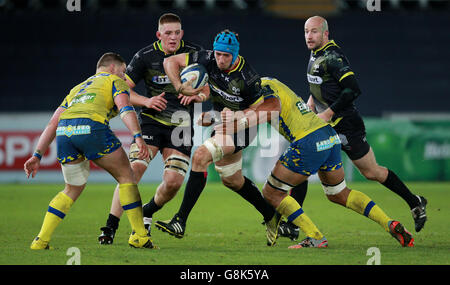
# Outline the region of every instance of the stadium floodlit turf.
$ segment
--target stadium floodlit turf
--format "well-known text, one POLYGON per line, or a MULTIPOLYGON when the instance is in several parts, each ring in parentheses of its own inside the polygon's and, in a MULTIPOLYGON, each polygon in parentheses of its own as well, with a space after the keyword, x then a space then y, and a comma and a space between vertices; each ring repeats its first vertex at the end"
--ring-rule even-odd
MULTIPOLYGON (((218 183, 209 183, 191 214, 184 239, 177 239, 152 227, 152 237, 159 250, 134 249, 127 245, 130 229, 128 219, 123 215, 113 246, 99 245, 97 238, 109 212, 114 184, 89 184, 55 232, 51 241, 52 251, 33 251, 29 249, 31 241, 39 232, 49 201, 63 188, 63 184, 0 184, 0 191, 0 265, 65 265, 74 254, 69 248, 79 248, 80 264, 85 265, 273 265, 335 265, 365 265, 373 255, 367 252, 372 247, 379 249, 379 262, 383 265, 450 265, 450 228, 449 224, 450 208, 450 183, 406 183, 413 191, 428 198, 427 212, 429 219, 421 233, 414 232, 414 223, 406 203, 397 196, 374 182, 348 183, 350 187, 366 193, 391 217, 402 222, 415 238, 415 248, 404 248, 377 224, 369 219, 341 206, 333 204, 326 199, 319 184, 310 184, 304 210, 328 239, 329 245, 328 249, 308 249, 292 250, 287 247, 295 243, 286 238, 279 238, 275 247, 270 248, 265 245, 265 231, 260 214, 239 196, 218 183)), ((181 204, 184 186, 175 198, 154 215, 154 221, 170 219, 181 204)), ((144 204, 152 197, 157 185, 141 184, 140 189, 144 204)), ((300 240, 304 237, 300 232, 300 240)))

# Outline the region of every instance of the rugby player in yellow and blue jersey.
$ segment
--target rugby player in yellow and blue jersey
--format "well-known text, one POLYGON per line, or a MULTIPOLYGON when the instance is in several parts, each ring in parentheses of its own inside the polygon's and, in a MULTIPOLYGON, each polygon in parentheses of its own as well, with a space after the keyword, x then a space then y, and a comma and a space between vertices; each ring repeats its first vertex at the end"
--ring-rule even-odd
POLYGON ((154 248, 153 242, 144 226, 141 200, 138 188, 126 154, 122 147, 120 142, 109 127, 109 120, 119 114, 124 123, 133 135, 139 150, 138 154, 143 160, 149 156, 147 145, 144 141, 134 108, 130 105, 129 96, 129 88, 125 81, 125 61, 120 55, 113 53, 106 53, 98 61, 96 74, 90 77, 73 88, 55 112, 40 138, 33 156, 25 162, 24 169, 27 176, 35 177, 40 165, 40 159, 56 136, 57 150, 57 160, 61 165, 66 187, 51 200, 38 236, 32 241, 31 250, 50 249, 49 242, 54 231, 84 189, 89 175, 89 161, 91 161, 111 174, 119 184, 120 203, 127 214, 132 228, 132 233, 128 242, 130 246, 138 248, 154 248))
POLYGON ((261 86, 264 90, 264 102, 256 108, 256 111, 249 110, 239 115, 230 110, 223 111, 221 115, 223 124, 215 127, 217 132, 223 132, 228 128, 233 128, 237 131, 266 122, 278 122, 278 130, 291 144, 277 162, 266 182, 263 189, 263 194, 266 200, 291 222, 302 229, 307 237, 300 243, 289 248, 316 247, 327 247, 328 243, 323 235, 306 215, 297 201, 288 194, 293 187, 308 179, 310 175, 318 173, 326 196, 331 201, 351 209, 371 219, 379 224, 404 246, 413 247, 414 240, 410 233, 398 222, 387 216, 380 207, 373 202, 371 198, 359 191, 350 189, 346 186, 340 151, 340 138, 331 126, 313 113, 304 101, 285 85, 276 79, 263 76, 261 80, 261 86))

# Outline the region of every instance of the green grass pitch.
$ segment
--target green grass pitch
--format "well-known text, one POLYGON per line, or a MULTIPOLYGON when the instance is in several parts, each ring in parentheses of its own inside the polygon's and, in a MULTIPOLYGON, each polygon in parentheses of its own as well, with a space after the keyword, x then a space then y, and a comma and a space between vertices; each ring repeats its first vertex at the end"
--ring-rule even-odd
MULTIPOLYGON (((428 198, 428 222, 420 233, 415 233, 413 221, 407 204, 397 196, 376 183, 366 182, 361 183, 349 183, 350 187, 366 193, 391 217, 401 221, 415 237, 415 248, 404 248, 376 223, 346 208, 333 204, 326 199, 319 184, 310 184, 304 210, 328 239, 329 245, 328 249, 308 249, 292 250, 287 248, 295 242, 280 237, 275 247, 270 248, 265 245, 265 231, 260 214, 239 196, 218 183, 209 183, 191 214, 184 239, 177 239, 152 227, 153 240, 160 250, 132 249, 127 244, 130 228, 127 218, 123 216, 113 245, 99 245, 97 241, 101 226, 105 223, 111 202, 114 184, 89 184, 55 232, 51 241, 54 251, 33 251, 29 249, 31 241, 38 233, 49 202, 64 186, 56 184, 0 184, 0 265, 64 265, 72 257, 66 251, 73 246, 80 250, 80 264, 85 265, 336 265, 365 265, 370 258, 367 254, 368 248, 375 247, 380 250, 380 264, 385 265, 450 265, 450 183, 406 183, 415 192, 428 198)), ((154 215, 154 220, 169 220, 180 206, 184 190, 184 186, 175 198, 154 215)), ((143 201, 147 202, 153 195, 157 185, 141 184, 140 189, 143 201)))

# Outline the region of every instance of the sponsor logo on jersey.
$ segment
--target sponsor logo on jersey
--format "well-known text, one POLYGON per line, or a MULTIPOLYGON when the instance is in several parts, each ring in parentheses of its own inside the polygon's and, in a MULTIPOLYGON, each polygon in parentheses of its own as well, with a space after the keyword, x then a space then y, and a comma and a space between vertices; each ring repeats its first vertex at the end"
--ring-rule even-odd
POLYGON ((318 152, 332 148, 334 145, 341 144, 341 141, 338 135, 333 135, 335 136, 330 136, 329 139, 318 142, 316 142, 316 148, 318 152))
POLYGON ((171 83, 170 80, 167 75, 163 76, 153 76, 152 78, 152 82, 156 83, 157 84, 169 84, 171 83))
POLYGON ((242 97, 229 94, 221 90, 215 86, 211 84, 210 83, 210 87, 213 91, 217 93, 226 100, 232 102, 236 102, 238 103, 243 101, 243 99, 242 97))
POLYGON ((308 74, 307 73, 307 78, 309 83, 316 84, 322 84, 323 80, 320 76, 316 76, 308 74))
POLYGON ((64 136, 70 137, 73 135, 81 135, 90 134, 91 132, 91 127, 88 125, 80 125, 74 126, 71 125, 67 126, 59 126, 56 131, 56 135, 59 136, 66 135, 64 136))
POLYGON ((80 103, 89 103, 93 102, 96 96, 96 94, 94 93, 89 93, 85 94, 80 94, 74 97, 72 101, 70 103, 68 107, 70 107, 75 104, 80 103))

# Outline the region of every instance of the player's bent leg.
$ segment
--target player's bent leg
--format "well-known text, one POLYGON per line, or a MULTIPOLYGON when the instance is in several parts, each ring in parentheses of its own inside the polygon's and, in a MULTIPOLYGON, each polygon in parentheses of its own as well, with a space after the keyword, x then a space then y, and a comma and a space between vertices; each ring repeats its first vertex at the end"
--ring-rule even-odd
POLYGON ((154 213, 158 211, 168 202, 173 199, 178 192, 184 181, 185 176, 189 169, 189 156, 175 149, 169 148, 164 148, 162 152, 165 164, 162 183, 158 187, 155 194, 148 203, 144 205, 143 210, 145 227, 151 232, 152 217, 154 213))
POLYGON ((369 152, 361 158, 353 161, 354 164, 363 176, 370 180, 378 181, 378 182, 398 195, 407 203, 411 210, 412 215, 415 222, 415 228, 417 232, 423 228, 427 219, 426 212, 426 207, 427 201, 424 197, 413 194, 408 188, 393 171, 377 164, 374 152, 371 147, 369 152))
MULTIPOLYGON (((282 220, 280 224, 278 232, 280 237, 286 237, 294 241, 298 239, 299 235, 299 228, 295 225, 290 222, 285 222, 287 221, 282 220)), ((306 180, 295 187, 294 186, 290 192, 290 196, 294 198, 299 204, 302 207, 306 196, 308 184, 308 180, 306 180)))
POLYGON ((259 189, 250 179, 242 175, 242 150, 238 151, 238 152, 226 155, 223 159, 215 163, 215 169, 218 173, 224 185, 238 194, 257 209, 262 214, 265 224, 266 224, 273 219, 276 212, 274 208, 263 198, 259 189))
POLYGON ((399 241, 404 246, 412 246, 414 241, 412 237, 401 224, 398 227, 396 222, 391 230, 391 224, 395 221, 385 214, 385 212, 369 197, 360 191, 349 189, 346 185, 344 177, 345 175, 343 170, 341 167, 340 169, 331 171, 319 171, 319 176, 325 193, 328 199, 333 202, 346 207, 362 215, 363 215, 376 222, 399 241), (404 245, 405 240, 410 245, 404 245), (402 238, 397 238, 400 234, 402 238))
POLYGON ((174 149, 165 148, 163 151, 164 164, 163 183, 159 186, 155 195, 155 202, 161 207, 175 196, 182 185, 184 181, 186 175, 189 169, 189 156, 178 151, 174 149))
POLYGON ((89 162, 81 158, 62 166, 64 177, 66 184, 65 189, 57 194, 50 202, 40 231, 37 237, 33 241, 30 248, 35 250, 46 249, 50 249, 49 243, 52 235, 56 228, 64 218, 73 204, 80 195, 86 184, 89 173, 89 162))
POLYGON ((154 247, 143 222, 142 205, 141 199, 134 175, 127 157, 123 149, 119 148, 111 153, 94 160, 95 163, 107 171, 116 179, 119 184, 119 198, 123 209, 126 213, 130 222, 132 229, 132 233, 129 240, 130 246, 139 247, 154 248, 154 247))
POLYGON ((215 169, 219 175, 221 179, 223 184, 228 188, 234 191, 239 191, 243 186, 245 181, 241 171, 242 167, 242 151, 225 155, 221 160, 215 162, 215 169))
POLYGON ((184 193, 183 200, 178 211, 170 221, 158 221, 154 224, 157 228, 178 238, 182 238, 184 236, 187 219, 191 211, 206 185, 207 177, 207 169, 210 164, 221 160, 227 154, 233 153, 234 149, 232 137, 226 136, 220 136, 220 140, 218 143, 216 136, 206 140, 202 145, 197 148, 193 155, 192 162, 192 166, 184 193))
MULTIPOLYGON (((120 203, 119 192, 119 184, 117 184, 114 192, 111 206, 106 223, 104 227, 100 228, 101 232, 98 238, 100 244, 106 244, 104 245, 112 244, 117 230, 119 226, 120 219, 123 213, 123 209, 120 203)), ((140 181, 147 168, 149 163, 158 151, 158 147, 148 145, 149 152, 150 156, 148 160, 142 160, 138 158, 137 154, 139 150, 138 149, 136 144, 132 144, 130 147, 130 151, 128 156, 134 176, 137 182, 140 181)))
MULTIPOLYGON (((290 196, 288 194, 294 185, 302 183, 308 177, 289 170, 278 161, 276 165, 264 186, 263 190, 263 194, 266 200, 268 200, 279 213, 286 217, 289 222, 291 222, 297 226, 305 233, 307 237, 317 241, 322 241, 315 244, 315 247, 326 247, 327 243, 322 233, 317 228, 315 225, 305 213, 297 201, 290 196)), ((306 246, 298 246, 302 248, 306 246)))

